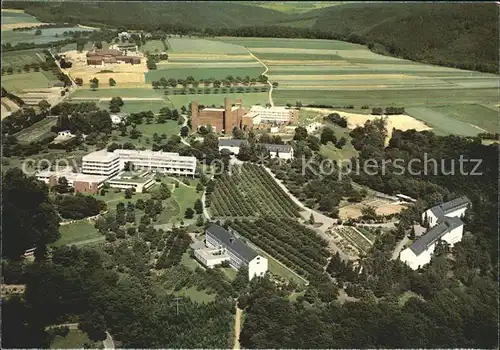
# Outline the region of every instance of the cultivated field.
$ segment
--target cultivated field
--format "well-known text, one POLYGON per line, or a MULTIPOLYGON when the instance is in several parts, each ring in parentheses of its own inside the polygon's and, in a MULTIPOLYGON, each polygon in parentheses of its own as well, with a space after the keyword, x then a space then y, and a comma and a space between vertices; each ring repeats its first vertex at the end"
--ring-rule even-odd
POLYGON ((348 226, 335 226, 328 231, 328 233, 332 238, 333 242, 344 252, 349 255, 353 259, 358 259, 361 255, 366 253, 374 243, 369 239, 360 231, 357 228, 348 226))
MULTIPOLYGON (((465 135, 474 135, 485 130, 491 131, 495 127, 498 110, 479 107, 497 100, 498 75, 428 65, 376 54, 370 51, 364 46, 344 42, 324 40, 250 38, 217 38, 223 42, 241 45, 246 47, 269 67, 269 80, 279 82, 279 87, 273 91, 273 99, 276 104, 294 103, 298 100, 305 104, 326 104, 340 106, 353 105, 357 109, 364 105, 374 107, 399 106, 410 110, 417 108, 411 115, 421 120, 440 133, 457 133, 465 135), (438 115, 446 116, 446 124, 431 122, 439 119, 438 115)), ((397 123, 410 124, 408 119, 397 123)))
POLYGON ((2 52, 2 67, 5 68, 11 67, 15 70, 17 68, 23 68, 25 64, 40 63, 45 61, 43 51, 39 49, 34 49, 32 50, 13 51, 7 52, 2 52))
POLYGON ((30 89, 44 89, 52 87, 53 84, 60 81, 53 75, 51 71, 44 72, 40 71, 41 72, 19 73, 15 73, 11 75, 7 74, 2 76, 2 86, 10 92, 19 93, 25 90, 30 89))
POLYGON ((2 25, 2 42, 7 43, 14 45, 27 42, 39 44, 47 43, 62 40, 69 37, 64 36, 64 33, 70 31, 89 31, 89 29, 84 28, 77 26, 73 27, 55 28, 41 29, 42 35, 35 35, 36 29, 32 29, 27 31, 14 31, 8 28, 17 27, 25 27, 33 25, 38 25, 42 23, 29 24, 23 23, 19 23, 12 25, 2 25), (7 26, 7 28, 3 27, 7 26))
POLYGON ((26 27, 34 25, 38 25, 42 23, 34 17, 30 15, 26 14, 21 10, 9 9, 1 9, 1 21, 2 37, 4 32, 2 31, 19 27, 26 27))
POLYGON ((5 97, 1 97, 1 119, 3 119, 12 113, 20 109, 20 107, 15 103, 9 99, 5 97))
POLYGON ((210 211, 214 217, 253 217, 271 215, 278 217, 299 217, 298 208, 295 204, 283 191, 263 168, 252 164, 246 163, 232 169, 232 175, 224 174, 216 180, 215 188, 210 197, 211 204, 210 211))

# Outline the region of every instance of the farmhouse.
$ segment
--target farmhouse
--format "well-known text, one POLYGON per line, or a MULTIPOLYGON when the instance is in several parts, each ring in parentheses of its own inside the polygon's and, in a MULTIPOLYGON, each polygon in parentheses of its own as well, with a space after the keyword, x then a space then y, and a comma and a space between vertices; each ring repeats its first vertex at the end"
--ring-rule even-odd
POLYGON ((268 269, 268 262, 266 258, 259 255, 243 241, 235 236, 233 232, 230 232, 218 225, 213 224, 207 228, 205 232, 206 236, 205 243, 207 248, 202 248, 195 251, 195 257, 203 264, 208 267, 212 267, 228 260, 231 267, 238 269, 242 266, 247 266, 250 281, 254 276, 263 276, 268 269))
POLYGON ((470 202, 467 197, 461 197, 451 201, 438 205, 427 210, 422 214, 422 220, 429 223, 430 230, 423 235, 407 248, 400 253, 400 260, 404 262, 414 270, 425 265, 430 262, 433 253, 437 244, 440 240, 445 241, 451 247, 456 243, 462 240, 464 224, 460 218, 462 218, 470 204, 470 202))
MULTIPOLYGON (((293 148, 291 145, 269 144, 262 144, 258 143, 255 145, 263 145, 268 151, 271 158, 277 157, 281 159, 292 159, 294 156, 293 148)), ((227 149, 233 154, 238 154, 242 143, 247 142, 246 140, 231 139, 227 139, 219 138, 219 152, 223 149, 227 149)))
POLYGON ((99 65, 120 63, 141 64, 141 58, 137 56, 129 56, 125 54, 118 50, 110 49, 94 49, 96 50, 90 51, 86 54, 87 60, 87 65, 99 65))

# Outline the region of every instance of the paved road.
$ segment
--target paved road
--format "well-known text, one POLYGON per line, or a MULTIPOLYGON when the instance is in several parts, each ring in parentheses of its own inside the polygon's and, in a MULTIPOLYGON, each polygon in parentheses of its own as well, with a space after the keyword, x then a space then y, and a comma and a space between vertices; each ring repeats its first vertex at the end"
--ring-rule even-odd
MULTIPOLYGON (((262 73, 260 73, 268 78, 267 73, 269 70, 268 66, 252 53, 249 49, 245 47, 245 48, 253 58, 254 58, 261 64, 262 64, 265 69, 266 70, 262 73)), ((272 98, 273 86, 272 84, 268 79, 267 83, 270 87, 268 94, 269 102, 272 108, 274 105, 272 98)))
POLYGON ((391 260, 395 260, 399 258, 400 253, 404 246, 406 244, 410 241, 409 240, 408 236, 405 235, 403 239, 397 244, 392 254, 391 260))
MULTIPOLYGON (((187 126, 188 120, 188 119, 187 115, 181 114, 181 115, 184 120, 183 125, 182 123, 181 128, 185 126, 187 126)), ((179 135, 183 144, 191 147, 190 143, 185 140, 180 134, 180 132, 179 131, 179 135)))
POLYGON ((239 337, 240 333, 241 323, 242 314, 243 310, 238 308, 237 304, 236 306, 235 320, 234 327, 234 344, 233 349, 238 350, 240 349, 239 337))

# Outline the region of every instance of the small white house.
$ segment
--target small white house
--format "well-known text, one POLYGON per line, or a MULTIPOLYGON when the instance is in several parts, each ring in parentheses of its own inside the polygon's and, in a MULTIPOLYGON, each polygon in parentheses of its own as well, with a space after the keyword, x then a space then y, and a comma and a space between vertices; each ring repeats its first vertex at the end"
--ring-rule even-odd
POLYGON ((117 113, 115 114, 111 114, 110 117, 113 124, 119 124, 125 121, 128 116, 128 114, 126 113, 117 113))

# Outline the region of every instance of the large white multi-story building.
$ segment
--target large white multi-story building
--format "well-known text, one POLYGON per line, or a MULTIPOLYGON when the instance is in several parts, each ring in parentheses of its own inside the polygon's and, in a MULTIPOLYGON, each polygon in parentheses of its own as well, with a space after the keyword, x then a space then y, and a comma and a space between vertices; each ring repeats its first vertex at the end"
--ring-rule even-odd
POLYGON ((125 163, 129 162, 135 166, 148 171, 154 171, 171 174, 180 175, 189 175, 194 176, 195 174, 197 159, 193 156, 181 156, 177 153, 173 153, 160 151, 144 150, 133 150, 117 149, 112 153, 119 158, 120 168, 124 169, 125 163))
POLYGON ((268 107, 257 105, 252 105, 248 114, 252 116, 254 125, 264 123, 285 123, 297 121, 298 117, 298 110, 294 108, 284 107, 286 106, 280 106, 268 107))
POLYGON ((120 163, 120 157, 116 154, 103 149, 86 155, 82 157, 82 167, 81 172, 85 174, 90 174, 101 175, 109 177, 119 172, 119 170, 123 168, 120 163))
POLYGON ((234 233, 228 231, 219 225, 213 224, 206 229, 205 234, 206 234, 205 243, 208 248, 202 248, 195 251, 195 255, 205 266, 210 267, 221 263, 228 260, 231 267, 238 269, 242 266, 247 266, 250 281, 254 276, 264 276, 268 269, 268 259, 259 255, 245 243, 234 235, 234 233))
POLYGON ((407 248, 400 253, 400 260, 404 262, 411 268, 415 270, 429 263, 430 262, 436 246, 439 240, 447 242, 450 247, 462 240, 464 224, 460 218, 464 215, 471 202, 466 197, 461 197, 445 203, 444 203, 426 210, 422 215, 422 221, 428 221, 430 229, 407 248))

